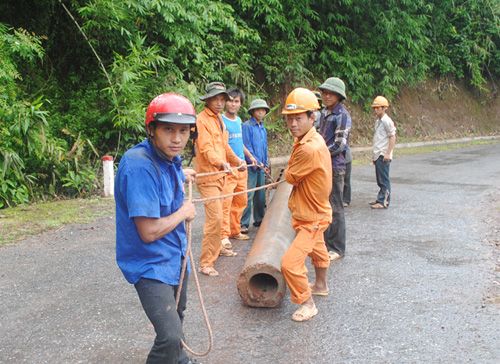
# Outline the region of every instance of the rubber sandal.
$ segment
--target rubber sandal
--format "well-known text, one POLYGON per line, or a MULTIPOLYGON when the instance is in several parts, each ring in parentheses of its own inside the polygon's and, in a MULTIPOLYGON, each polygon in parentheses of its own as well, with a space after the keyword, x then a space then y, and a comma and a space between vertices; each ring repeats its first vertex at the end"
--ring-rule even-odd
POLYGON ((314 284, 310 283, 309 282, 309 286, 311 289, 311 294, 317 296, 328 296, 329 294, 329 289, 322 291, 314 291, 313 288, 314 284))
POLYGON ((228 257, 233 257, 237 256, 237 253, 230 249, 227 249, 223 247, 218 255, 228 257))
POLYGON ((213 276, 211 277, 217 276, 220 274, 212 267, 200 267, 198 270, 198 272, 208 276, 213 276))
POLYGON ((249 231, 248 227, 246 227, 242 226, 240 230, 241 233, 244 234, 248 234, 249 231))
POLYGON ((377 203, 370 206, 373 209, 386 209, 387 207, 380 203, 377 203))
POLYGON ((250 237, 248 235, 241 233, 238 234, 230 237, 231 239, 240 240, 250 240, 250 237))
POLYGON ((294 313, 292 316, 292 320, 297 322, 301 322, 309 320, 318 314, 318 310, 316 306, 310 308, 304 305, 301 305, 294 313))
POLYGON ((221 240, 222 247, 226 249, 232 249, 232 244, 228 238, 225 238, 221 240))
POLYGON ((338 253, 333 251, 329 251, 328 253, 330 261, 335 261, 342 258, 342 256, 338 253))

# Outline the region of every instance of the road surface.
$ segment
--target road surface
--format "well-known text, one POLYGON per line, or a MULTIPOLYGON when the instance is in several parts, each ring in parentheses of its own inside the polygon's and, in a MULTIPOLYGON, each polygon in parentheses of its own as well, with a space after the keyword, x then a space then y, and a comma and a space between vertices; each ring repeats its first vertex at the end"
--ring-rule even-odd
MULTIPOLYGON (((497 265, 500 223, 500 143, 451 151, 401 157, 397 156, 391 167, 393 191, 392 204, 388 210, 371 210, 367 203, 374 199, 377 189, 372 165, 353 168, 353 203, 347 210, 347 253, 344 259, 333 264, 329 272, 330 296, 316 298, 319 313, 311 322, 295 323, 289 319, 295 308, 287 295, 282 305, 274 309, 256 309, 243 306, 236 290, 236 280, 250 246, 249 242, 234 242, 237 258, 220 258, 217 268, 221 274, 218 278, 200 277, 215 336, 214 350, 201 363, 422 363, 500 363, 500 330, 497 265)), ((69 226, 0 248, 0 363, 143 363, 154 337, 152 328, 143 312, 133 287, 125 282, 114 261, 114 216, 109 216, 90 224, 69 226)), ((201 350, 207 346, 207 338, 192 280, 184 330, 189 344, 201 350)), ((203 209, 199 208, 194 230, 195 256, 199 256, 203 209)))

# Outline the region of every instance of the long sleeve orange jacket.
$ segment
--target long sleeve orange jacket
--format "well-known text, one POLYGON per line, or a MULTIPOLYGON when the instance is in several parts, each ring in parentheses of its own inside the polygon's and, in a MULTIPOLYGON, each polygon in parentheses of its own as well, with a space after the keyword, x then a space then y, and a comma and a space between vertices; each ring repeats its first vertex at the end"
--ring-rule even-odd
POLYGON ((294 219, 306 222, 332 221, 332 209, 329 201, 329 197, 332 187, 332 170, 330 154, 323 139, 313 126, 301 139, 295 141, 285 174, 286 181, 293 185, 288 205, 294 219))
MULTIPOLYGON (((228 132, 220 116, 208 108, 205 108, 202 112, 197 115, 196 125, 198 134, 195 144, 195 169, 197 173, 213 172, 222 170, 222 164, 228 162, 234 166, 238 166, 241 162, 240 158, 234 153, 228 143, 228 132)), ((216 175, 197 178, 197 183, 201 184, 217 180, 223 178, 225 174, 218 174, 216 175)))

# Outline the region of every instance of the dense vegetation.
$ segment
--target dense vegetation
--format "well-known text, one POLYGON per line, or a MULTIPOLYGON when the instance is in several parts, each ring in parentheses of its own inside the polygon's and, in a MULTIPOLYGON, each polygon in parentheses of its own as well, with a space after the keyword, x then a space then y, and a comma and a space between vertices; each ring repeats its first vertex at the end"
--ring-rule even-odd
MULTIPOLYGON (((402 85, 415 84, 431 77, 450 77, 464 80, 481 93, 489 93, 488 80, 497 80, 500 73, 499 29, 500 3, 496 0, 226 0, 39 0, 3 0, 0 7, 0 208, 51 196, 89 193, 95 188, 100 156, 107 152, 118 156, 141 138, 144 110, 149 100, 158 93, 175 90, 196 101, 207 81, 218 80, 242 87, 248 94, 265 96, 277 102, 295 85, 315 86, 320 80, 334 75, 345 79, 352 102, 365 103, 376 94, 395 95, 402 85), (66 6, 88 37, 87 41, 62 5, 66 6), (101 60, 92 52, 91 45, 101 60)), ((279 131, 280 123, 269 123, 270 132, 279 131)))

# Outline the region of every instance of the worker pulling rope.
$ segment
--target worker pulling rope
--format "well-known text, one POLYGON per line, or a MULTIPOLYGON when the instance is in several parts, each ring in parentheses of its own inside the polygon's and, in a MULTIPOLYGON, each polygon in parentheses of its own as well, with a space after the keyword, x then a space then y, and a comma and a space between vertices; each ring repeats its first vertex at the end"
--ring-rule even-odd
MULTIPOLYGON (((202 352, 197 352, 188 346, 184 340, 180 341, 187 352, 199 357, 203 357, 209 354, 213 346, 213 333, 204 302, 199 281, 191 247, 192 245, 192 230, 191 221, 186 221, 187 249, 187 254, 189 258, 194 276, 195 283, 205 323, 208 333, 209 341, 208 348, 202 352)), ((285 180, 278 181, 265 185, 239 192, 206 198, 196 199, 192 198, 192 183, 191 179, 188 183, 188 201, 192 201, 194 203, 205 202, 217 199, 224 199, 233 196, 258 190, 270 188, 276 186, 281 183, 285 182, 285 180)), ((176 296, 176 306, 179 306, 180 295, 182 288, 187 267, 187 260, 185 257, 182 264, 180 281, 176 296)), ((231 173, 230 169, 222 171, 196 174, 196 176, 202 176, 226 173, 231 173)))

